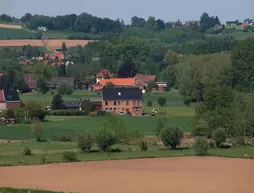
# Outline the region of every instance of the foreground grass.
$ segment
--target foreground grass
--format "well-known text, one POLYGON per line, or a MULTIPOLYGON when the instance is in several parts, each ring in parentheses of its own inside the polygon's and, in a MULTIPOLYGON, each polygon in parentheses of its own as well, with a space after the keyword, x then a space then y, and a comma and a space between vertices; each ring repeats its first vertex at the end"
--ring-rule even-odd
MULTIPOLYGON (((55 137, 68 137, 74 140, 78 133, 82 133, 86 131, 96 132, 103 124, 106 121, 107 117, 50 117, 50 121, 42 124, 43 130, 43 134, 45 139, 55 140, 55 137)), ((137 132, 142 135, 147 136, 153 136, 155 129, 157 126, 157 117, 133 117, 125 116, 120 118, 125 122, 126 128, 130 133, 137 132)), ((4 125, 0 125, 0 133, 1 139, 12 140, 29 140, 34 138, 31 131, 31 124, 19 124, 9 127, 4 125)), ((166 117, 170 125, 177 126, 181 127, 185 132, 191 132, 190 123, 193 118, 185 117, 166 117)))
MULTIPOLYGON (((59 163, 63 161, 63 153, 67 151, 72 151, 77 153, 78 159, 80 161, 92 161, 115 160, 129 159, 152 158, 175 157, 189 156, 193 156, 196 154, 192 148, 185 148, 177 150, 171 150, 158 145, 153 144, 149 145, 148 151, 144 152, 139 151, 139 146, 135 145, 118 144, 114 146, 115 150, 117 148, 122 150, 122 152, 113 153, 103 152, 99 152, 95 145, 92 149, 97 151, 90 153, 81 153, 77 147, 76 143, 68 142, 65 143, 61 142, 52 142, 44 143, 28 142, 23 143, 14 143, 0 144, 0 165, 3 166, 28 165, 35 165, 42 164, 43 157, 47 156, 47 163, 59 163), (29 147, 32 151, 32 156, 24 156, 23 151, 24 147, 29 147)), ((211 156, 225 157, 232 158, 249 158, 254 159, 254 147, 236 147, 228 149, 210 149, 209 152, 211 156)))
POLYGON ((0 188, 0 193, 62 193, 60 192, 47 191, 39 190, 23 189, 5 188, 0 188))

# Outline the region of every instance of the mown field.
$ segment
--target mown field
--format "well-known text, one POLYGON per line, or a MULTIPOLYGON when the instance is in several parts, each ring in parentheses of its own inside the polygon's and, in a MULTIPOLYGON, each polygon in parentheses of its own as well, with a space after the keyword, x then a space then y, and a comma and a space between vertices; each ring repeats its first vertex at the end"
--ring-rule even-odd
POLYGON ((18 39, 34 39, 35 37, 35 33, 24 29, 18 29, 4 28, 0 28, 0 40, 18 39))

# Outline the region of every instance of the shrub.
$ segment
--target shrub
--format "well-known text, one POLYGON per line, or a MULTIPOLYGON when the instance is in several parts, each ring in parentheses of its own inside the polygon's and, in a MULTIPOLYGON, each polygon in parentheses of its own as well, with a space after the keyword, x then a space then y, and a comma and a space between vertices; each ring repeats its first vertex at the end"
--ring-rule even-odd
POLYGON ((176 149, 176 146, 181 144, 181 140, 183 136, 183 131, 178 127, 171 127, 168 125, 166 125, 162 130, 160 136, 161 139, 164 145, 167 147, 171 146, 171 149, 176 149))
POLYGON ((191 104, 192 100, 192 98, 190 97, 186 97, 187 98, 184 98, 183 102, 188 108, 190 104, 191 104))
POLYGON ((159 97, 157 100, 158 104, 162 107, 166 105, 167 101, 168 100, 164 97, 159 97))
POLYGON ((147 151, 148 149, 148 145, 146 141, 142 140, 141 140, 139 145, 140 147, 140 151, 147 151))
POLYGON ((224 143, 226 140, 226 130, 223 128, 219 128, 213 131, 213 139, 215 140, 216 144, 217 148, 218 147, 222 144, 220 143, 224 143))
POLYGON ((65 83, 61 83, 61 85, 60 83, 57 89, 57 93, 60 95, 71 95, 74 91, 72 87, 65 83))
POLYGON ((77 110, 51 110, 53 111, 49 111, 48 114, 52 116, 83 116, 88 115, 88 112, 81 111, 77 110))
POLYGON ((215 142, 211 140, 209 143, 210 148, 215 148, 216 147, 216 143, 215 142))
POLYGON ((33 125, 32 126, 32 132, 37 142, 41 142, 42 141, 43 133, 43 129, 40 121, 35 121, 33 125))
POLYGON ((66 162, 75 162, 79 161, 78 158, 77 154, 75 153, 77 152, 73 152, 67 151, 69 152, 65 152, 63 155, 63 161, 66 162))
POLYGON ((63 106, 64 102, 64 100, 63 100, 61 95, 57 94, 53 97, 52 104, 52 108, 55 109, 59 109, 63 106))
POLYGON ((11 118, 15 118, 15 113, 14 109, 9 109, 5 110, 3 114, 4 114, 4 117, 8 119, 11 118))
POLYGON ((115 144, 116 144, 117 140, 117 138, 116 133, 112 131, 112 130, 107 127, 103 126, 105 127, 100 128, 97 133, 95 137, 95 140, 97 144, 101 151, 110 151, 111 146, 115 144))
POLYGON ((46 152, 44 152, 41 158, 41 163, 43 164, 47 164, 48 162, 48 153, 46 152))
POLYGON ((98 110, 97 112, 97 116, 106 116, 106 111, 98 110))
POLYGON ((96 106, 93 104, 88 100, 82 100, 81 104, 81 108, 84 112, 88 112, 87 113, 96 111, 96 106))
POLYGON ((91 148, 94 143, 94 137, 91 133, 87 132, 83 134, 78 134, 77 137, 77 144, 80 149, 84 152, 87 151, 87 152, 91 152, 91 148))
POLYGON ((163 128, 167 125, 168 122, 167 119, 159 117, 157 121, 157 126, 155 130, 155 135, 158 137, 160 137, 161 132, 163 128))
POLYGON ((246 139, 242 136, 238 136, 234 138, 233 141, 234 145, 237 146, 242 146, 246 145, 245 140, 246 139))
POLYGON ((24 155, 29 156, 33 155, 32 154, 32 152, 30 148, 29 147, 25 147, 23 151, 24 155))
POLYGON ((207 139, 208 138, 198 136, 198 137, 195 138, 195 141, 193 145, 195 152, 196 155, 199 156, 207 156, 208 154, 208 149, 210 145, 207 139))
POLYGON ((153 105, 153 101, 152 100, 148 100, 147 102, 147 106, 150 107, 153 105))
POLYGON ((42 110, 41 104, 37 103, 33 101, 31 102, 29 102, 22 108, 24 112, 26 122, 32 122, 37 119, 41 120, 41 121, 45 119, 46 113, 43 109, 42 110))
POLYGON ((57 141, 65 142, 69 142, 73 140, 69 137, 67 136, 60 136, 60 137, 53 135, 54 139, 57 141))

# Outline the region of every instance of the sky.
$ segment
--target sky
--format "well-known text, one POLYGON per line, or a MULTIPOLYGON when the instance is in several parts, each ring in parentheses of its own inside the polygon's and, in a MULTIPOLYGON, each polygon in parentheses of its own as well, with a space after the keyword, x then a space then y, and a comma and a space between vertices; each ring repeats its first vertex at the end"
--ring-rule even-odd
POLYGON ((254 13, 253 9, 254 5, 254 0, 180 0, 42 0, 0 0, 0 14, 6 13, 19 18, 28 12, 34 14, 40 14, 52 16, 61 15, 72 13, 78 14, 85 12, 100 17, 107 17, 113 19, 122 19, 127 23, 129 23, 132 17, 135 16, 142 17, 146 19, 150 16, 154 16, 159 19, 163 19, 165 21, 174 21, 178 19, 182 21, 191 20, 198 20, 203 12, 206 12, 213 16, 218 16, 223 23, 229 20, 235 20, 237 19, 242 20, 248 18, 254 19, 254 13))

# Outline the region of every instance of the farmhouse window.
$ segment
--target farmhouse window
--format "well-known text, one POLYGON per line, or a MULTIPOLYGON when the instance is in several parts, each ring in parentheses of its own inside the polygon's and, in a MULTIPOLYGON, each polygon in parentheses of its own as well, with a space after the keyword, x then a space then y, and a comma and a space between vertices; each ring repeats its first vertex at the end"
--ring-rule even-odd
POLYGON ((114 106, 116 106, 116 101, 114 101, 114 106))
POLYGON ((108 106, 108 101, 105 101, 105 105, 108 106))
POLYGON ((121 105, 121 101, 118 101, 118 105, 120 106, 121 105))
POLYGON ((129 101, 126 101, 126 105, 129 105, 129 101))

